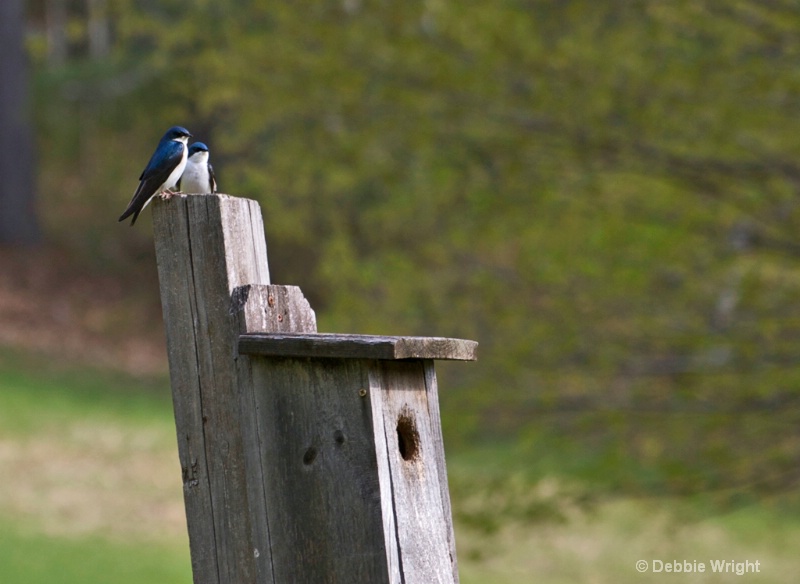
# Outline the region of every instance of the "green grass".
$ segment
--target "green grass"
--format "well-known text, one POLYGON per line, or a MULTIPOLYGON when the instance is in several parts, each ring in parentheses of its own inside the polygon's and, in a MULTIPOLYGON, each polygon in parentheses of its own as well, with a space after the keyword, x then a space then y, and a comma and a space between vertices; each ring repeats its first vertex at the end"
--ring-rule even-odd
MULTIPOLYGON (((167 379, 138 379, 0 349, 0 528, 0 580, 3 584, 141 582, 189 584, 191 576, 169 390, 167 379)), ((752 497, 732 503, 713 493, 679 497, 614 495, 607 487, 599 489, 568 459, 577 449, 566 441, 546 441, 546 452, 538 452, 534 442, 486 442, 478 448, 457 440, 447 453, 462 584, 512 584, 530 582, 617 582, 634 584, 668 578, 683 582, 788 582, 800 571, 800 508, 792 496, 752 497), (693 575, 638 574, 634 564, 638 560, 760 560, 762 572, 743 576, 711 574, 693 575)))
POLYGON ((161 584, 189 584, 192 580, 188 549, 175 544, 131 542, 117 542, 101 536, 83 537, 57 537, 36 533, 28 533, 26 527, 3 520, 0 524, 0 570, 3 584, 78 584, 101 583, 128 584, 156 583, 161 584))
POLYGON ((796 552, 800 539, 798 520, 751 508, 726 515, 701 519, 694 504, 678 500, 639 501, 631 499, 603 502, 590 514, 572 516, 566 522, 546 522, 533 525, 507 525, 489 539, 478 537, 470 530, 459 532, 459 558, 462 584, 513 584, 529 582, 566 583, 583 582, 635 584, 666 581, 687 582, 737 582, 782 583, 794 581, 800 564, 796 552), (670 562, 675 560, 704 563, 708 573, 692 574, 638 573, 635 567, 638 560, 670 562), (711 573, 713 560, 760 561, 760 572, 742 576, 711 573))
POLYGON ((192 580, 187 537, 174 511, 181 511, 181 487, 168 382, 164 379, 137 379, 113 372, 94 370, 3 349, 0 353, 0 461, 5 471, 0 487, 0 580, 5 584, 128 582, 188 583, 192 580), (168 515, 169 527, 161 528, 157 515, 165 508, 173 510, 168 515), (154 476, 173 472, 173 481, 154 476))
POLYGON ((148 423, 167 424, 172 422, 171 399, 167 378, 135 378, 118 372, 82 367, 8 349, 0 349, 0 431, 16 434, 26 434, 69 423, 79 418, 97 418, 110 419, 129 424, 148 423))

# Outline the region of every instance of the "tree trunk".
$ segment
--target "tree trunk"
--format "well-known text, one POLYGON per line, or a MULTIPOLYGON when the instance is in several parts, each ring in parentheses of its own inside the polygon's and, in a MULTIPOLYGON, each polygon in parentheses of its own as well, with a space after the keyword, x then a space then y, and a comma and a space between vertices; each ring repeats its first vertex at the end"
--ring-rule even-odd
POLYGON ((89 53, 91 58, 95 60, 100 60, 105 58, 109 55, 110 49, 110 28, 108 16, 108 11, 107 0, 88 0, 87 8, 89 16, 88 21, 89 53))
POLYGON ((30 100, 28 62, 24 47, 24 0, 1 0, 0 5, 0 243, 33 244, 42 239, 34 203, 35 188, 34 169, 34 145, 33 130, 30 117, 30 100))
MULTIPOLYGON (((47 60, 48 64, 51 68, 55 68, 64 65, 66 61, 68 49, 66 32, 67 24, 67 11, 66 0, 47 0, 45 4, 45 20, 47 44, 47 60)), ((12 0, 13 4, 18 0, 12 0)))

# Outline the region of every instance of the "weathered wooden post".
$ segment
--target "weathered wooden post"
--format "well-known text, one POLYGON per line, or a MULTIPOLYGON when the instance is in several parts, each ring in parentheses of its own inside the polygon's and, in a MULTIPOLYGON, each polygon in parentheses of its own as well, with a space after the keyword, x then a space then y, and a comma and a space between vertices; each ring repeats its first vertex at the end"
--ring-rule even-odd
POLYGON ((261 212, 256 202, 224 195, 183 196, 153 203, 155 241, 195 584, 340 583, 456 583, 458 576, 433 359, 475 360, 476 343, 457 339, 317 334, 314 314, 297 287, 270 285, 261 212))

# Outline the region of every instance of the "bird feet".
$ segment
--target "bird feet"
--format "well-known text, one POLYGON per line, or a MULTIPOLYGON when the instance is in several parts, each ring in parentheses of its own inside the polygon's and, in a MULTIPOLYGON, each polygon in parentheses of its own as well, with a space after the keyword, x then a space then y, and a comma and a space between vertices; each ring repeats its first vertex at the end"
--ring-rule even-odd
POLYGON ((181 192, 183 191, 173 191, 169 189, 165 189, 160 195, 161 200, 167 200, 171 199, 174 195, 183 193, 181 192))

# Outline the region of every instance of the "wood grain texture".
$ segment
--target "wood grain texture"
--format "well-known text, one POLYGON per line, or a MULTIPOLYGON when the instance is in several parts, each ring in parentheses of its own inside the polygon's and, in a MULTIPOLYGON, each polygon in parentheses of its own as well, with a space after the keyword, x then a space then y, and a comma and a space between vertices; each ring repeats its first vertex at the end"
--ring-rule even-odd
POLYGON ((192 567, 196 584, 219 583, 218 561, 213 533, 213 514, 205 439, 203 429, 203 416, 200 389, 200 362, 194 352, 198 332, 194 326, 198 313, 197 300, 191 292, 194 287, 194 275, 189 261, 190 249, 188 211, 185 205, 175 204, 171 214, 167 216, 165 208, 156 201, 152 204, 157 259, 166 336, 179 456, 183 481, 183 489, 191 551, 192 567))
POLYGON ((428 415, 431 425, 431 437, 435 446, 435 460, 438 474, 443 518, 445 522, 445 530, 448 540, 449 557, 453 575, 453 583, 458 584, 459 580, 456 546, 447 473, 438 394, 438 384, 435 371, 434 361, 426 359, 423 363, 425 382, 425 389, 428 407, 428 415))
MULTIPOLYGON (((274 464, 263 466, 263 437, 259 430, 260 411, 256 385, 253 380, 253 361, 249 356, 237 354, 233 357, 237 365, 241 409, 239 422, 242 435, 248 490, 249 513, 252 518, 252 543, 259 583, 281 582, 275 579, 272 545, 273 539, 270 535, 271 512, 265 489, 270 473, 274 472, 274 464)), ((253 330, 293 332, 316 332, 316 322, 314 312, 297 286, 258 285, 247 285, 235 288, 231 296, 230 311, 237 323, 238 331, 253 330)))
POLYGON ((315 313, 297 286, 261 285, 247 285, 236 288, 231 295, 231 314, 241 314, 240 325, 240 332, 256 331, 269 334, 304 333, 315 333, 317 329, 315 313))
POLYGON ((195 584, 361 583, 433 584, 458 582, 433 359, 475 360, 477 343, 458 339, 318 334, 314 312, 297 287, 270 285, 260 211, 256 202, 221 195, 179 196, 153 203, 155 241, 195 584))
POLYGON ((304 583, 379 584, 389 582, 382 518, 381 491, 379 486, 370 401, 366 396, 368 371, 361 360, 313 359, 253 358, 253 372, 264 475, 275 582, 304 583))
POLYGON ((249 332, 239 337, 239 349, 240 353, 288 357, 349 358, 393 360, 410 359, 477 360, 477 345, 476 341, 436 337, 377 336, 367 335, 318 333, 314 334, 263 334, 249 332))
POLYGON ((394 563, 402 574, 402 584, 452 584, 458 581, 449 497, 444 469, 444 451, 438 419, 431 420, 431 411, 438 408, 438 403, 432 407, 424 361, 375 361, 369 372, 370 396, 377 427, 382 426, 382 434, 376 433, 376 441, 384 442, 375 449, 386 460, 379 462, 381 493, 385 508, 391 500, 391 515, 384 507, 384 517, 388 519, 384 525, 385 537, 397 548, 386 553, 394 571, 394 563))
MULTIPOLYGON (((234 357, 240 329, 230 311, 232 290, 244 284, 270 284, 260 210, 256 202, 219 195, 204 196, 176 196, 167 201, 157 200, 153 203, 154 233, 180 458, 195 584, 255 583, 257 571, 253 549, 268 546, 268 542, 254 542, 253 537, 259 533, 252 524, 244 464, 245 446, 240 428, 239 370, 234 357)), ((271 582, 264 574, 260 582, 271 582)))

